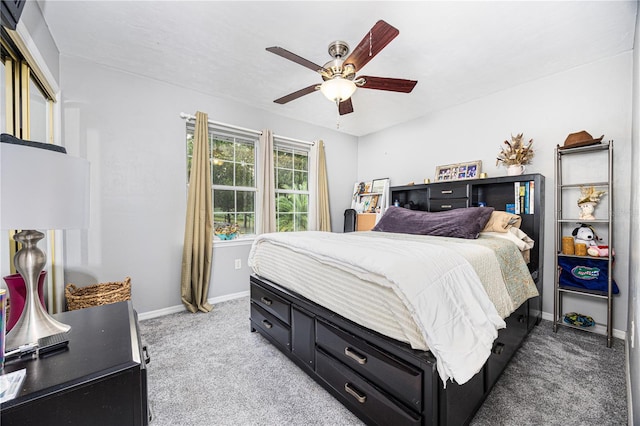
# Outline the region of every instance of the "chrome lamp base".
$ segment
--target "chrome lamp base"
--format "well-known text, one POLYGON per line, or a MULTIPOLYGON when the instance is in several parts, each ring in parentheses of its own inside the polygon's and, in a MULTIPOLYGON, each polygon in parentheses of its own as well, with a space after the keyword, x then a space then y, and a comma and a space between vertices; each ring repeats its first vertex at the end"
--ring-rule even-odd
POLYGON ((14 235, 14 240, 22 244, 22 248, 15 254, 14 261, 16 269, 21 275, 25 283, 26 289, 24 309, 19 319, 6 337, 6 346, 7 350, 29 343, 35 343, 40 338, 69 331, 71 327, 56 320, 43 308, 39 300, 38 291, 38 278, 46 263, 46 254, 37 247, 37 243, 44 237, 43 233, 33 230, 24 230, 14 235))

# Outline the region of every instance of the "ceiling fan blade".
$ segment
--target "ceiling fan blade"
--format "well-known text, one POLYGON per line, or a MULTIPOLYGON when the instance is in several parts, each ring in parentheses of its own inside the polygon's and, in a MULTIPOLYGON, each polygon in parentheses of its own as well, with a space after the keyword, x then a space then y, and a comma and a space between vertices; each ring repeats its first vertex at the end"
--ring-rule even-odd
POLYGON ((314 71, 318 72, 324 69, 323 67, 318 65, 295 54, 285 49, 280 47, 275 46, 266 48, 266 50, 308 68, 314 71))
POLYGON ((364 79, 365 83, 360 87, 369 89, 373 89, 407 93, 411 92, 417 83, 417 81, 411 80, 391 78, 364 76, 357 77, 364 79))
POLYGON ((351 113, 354 111, 351 98, 348 98, 347 100, 340 102, 338 106, 339 114, 339 115, 343 115, 351 113))
POLYGON ((386 46, 399 34, 399 30, 382 20, 379 20, 365 36, 344 62, 346 64, 353 64, 357 72, 361 69, 386 46))
POLYGON ((299 90, 282 97, 278 99, 274 100, 274 102, 280 104, 284 104, 294 100, 305 95, 315 92, 318 86, 319 85, 315 84, 299 90))

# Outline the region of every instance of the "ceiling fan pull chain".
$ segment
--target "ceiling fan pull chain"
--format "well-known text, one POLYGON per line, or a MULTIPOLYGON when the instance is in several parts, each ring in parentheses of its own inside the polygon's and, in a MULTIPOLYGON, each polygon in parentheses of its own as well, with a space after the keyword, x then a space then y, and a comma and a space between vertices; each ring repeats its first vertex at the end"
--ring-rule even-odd
POLYGON ((369 34, 369 55, 371 58, 372 54, 372 31, 370 31, 369 34))
POLYGON ((339 105, 339 101, 337 101, 338 108, 336 110, 336 129, 339 130, 340 128, 340 120, 339 105))

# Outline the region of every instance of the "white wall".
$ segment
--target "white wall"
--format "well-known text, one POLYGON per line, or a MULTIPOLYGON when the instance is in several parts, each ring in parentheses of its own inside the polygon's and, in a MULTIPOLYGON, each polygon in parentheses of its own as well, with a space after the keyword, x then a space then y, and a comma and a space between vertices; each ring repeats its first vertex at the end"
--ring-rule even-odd
MULTIPOLYGON (((513 134, 523 132, 526 139, 534 139, 535 157, 527 172, 540 173, 546 177, 545 218, 545 265, 543 310, 550 315, 553 311, 553 239, 554 173, 554 147, 562 144, 569 133, 585 129, 595 137, 605 134, 605 140, 614 140, 615 175, 614 184, 615 243, 616 253, 615 277, 622 293, 614 301, 614 329, 626 330, 626 316, 629 293, 628 277, 631 170, 631 87, 632 53, 628 52, 599 62, 573 69, 519 86, 455 107, 434 113, 408 123, 360 138, 358 161, 358 178, 374 176, 390 176, 392 185, 401 185, 411 181, 420 182, 427 177, 433 179, 436 165, 482 160, 483 170, 491 177, 507 175, 504 168, 495 168, 495 157, 502 142, 513 134)), ((565 303, 566 310, 574 309, 592 316, 603 323, 606 318, 606 304, 582 299, 574 306, 565 303)), ((588 168, 606 167, 606 165, 584 164, 588 168)))
MULTIPOLYGON (((343 212, 350 204, 350 196, 356 176, 357 139, 353 137, 269 114, 251 107, 101 66, 82 60, 62 56, 60 61, 64 142, 70 154, 88 158, 91 163, 91 225, 88 231, 67 231, 65 281, 81 285, 132 278, 132 296, 136 309, 142 313, 180 305, 180 278, 186 196, 185 121, 179 117, 180 112, 194 114, 197 110, 208 113, 210 119, 252 129, 271 128, 276 134, 306 140, 324 139, 326 146, 332 224, 334 230, 342 230, 343 212)), ((246 266, 249 244, 234 244, 230 246, 215 245, 213 272, 209 296, 214 297, 248 290, 249 270, 246 266), (243 268, 234 270, 234 259, 241 259, 243 268)))

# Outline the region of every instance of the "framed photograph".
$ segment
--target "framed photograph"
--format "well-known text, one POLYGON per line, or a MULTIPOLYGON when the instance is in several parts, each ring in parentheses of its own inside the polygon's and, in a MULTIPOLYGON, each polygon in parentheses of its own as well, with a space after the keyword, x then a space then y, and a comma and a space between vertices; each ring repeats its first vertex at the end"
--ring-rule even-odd
POLYGON ((381 179, 375 179, 372 181, 371 192, 373 193, 377 193, 382 194, 384 191, 385 186, 389 180, 389 178, 383 178, 381 179))
POLYGON ((458 171, 457 178, 458 180, 469 179, 478 179, 481 172, 481 168, 482 164, 481 160, 474 161, 465 163, 460 163, 458 166, 458 171))
POLYGON ((450 164, 448 165, 436 166, 435 181, 446 181, 455 180, 457 177, 457 170, 458 164, 450 164))
POLYGON ((437 182, 441 181, 462 180, 479 178, 481 171, 481 160, 479 160, 470 162, 436 166, 435 181, 437 182))

